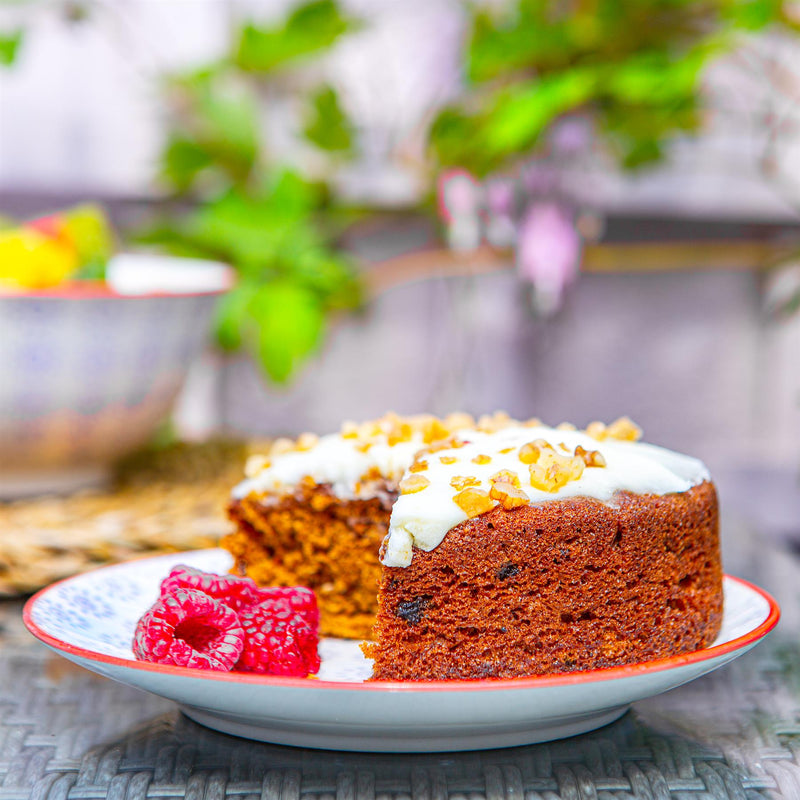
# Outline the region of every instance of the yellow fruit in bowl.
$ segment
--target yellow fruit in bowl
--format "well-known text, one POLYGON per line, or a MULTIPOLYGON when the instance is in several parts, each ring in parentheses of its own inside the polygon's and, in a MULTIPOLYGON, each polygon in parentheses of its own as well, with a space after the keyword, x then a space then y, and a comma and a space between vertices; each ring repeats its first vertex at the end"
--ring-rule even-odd
POLYGON ((68 240, 47 236, 31 228, 17 228, 0 232, 0 289, 19 291, 49 288, 65 281, 79 268, 80 259, 76 249, 68 240))

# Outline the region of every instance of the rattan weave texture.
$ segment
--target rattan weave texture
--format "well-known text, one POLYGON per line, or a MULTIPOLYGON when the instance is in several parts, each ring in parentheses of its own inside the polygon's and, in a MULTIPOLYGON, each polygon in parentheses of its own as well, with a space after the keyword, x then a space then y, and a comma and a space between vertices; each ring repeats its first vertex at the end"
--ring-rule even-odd
POLYGON ((800 696, 795 669, 800 669, 800 648, 776 639, 719 673, 644 703, 617 722, 594 733, 562 741, 513 749, 456 754, 382 755, 325 752, 287 748, 246 741, 209 731, 183 717, 171 703, 107 681, 74 667, 32 642, 9 645, 0 652, 0 800, 228 800, 564 800, 708 800, 712 798, 800 800, 800 696))

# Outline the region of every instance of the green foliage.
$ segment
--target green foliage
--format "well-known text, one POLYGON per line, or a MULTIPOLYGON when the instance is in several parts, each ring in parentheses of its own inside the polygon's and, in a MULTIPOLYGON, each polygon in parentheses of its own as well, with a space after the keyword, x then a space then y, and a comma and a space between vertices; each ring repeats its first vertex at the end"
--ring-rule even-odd
POLYGON ((215 180, 234 184, 246 182, 255 166, 260 146, 259 108, 254 89, 243 82, 235 80, 235 75, 218 68, 173 78, 167 85, 176 102, 186 112, 176 116, 162 157, 161 172, 163 179, 178 192, 184 192, 194 187, 197 179, 207 171, 214 172, 215 180))
POLYGON ((15 61, 17 57, 24 38, 24 32, 21 28, 10 33, 6 33, 0 34, 0 66, 11 66, 15 61))
POLYGON ((342 35, 355 27, 354 22, 343 15, 333 0, 315 0, 295 9, 283 23, 273 27, 259 27, 253 24, 246 24, 240 32, 233 57, 235 64, 243 70, 259 73, 270 73, 294 64, 326 50, 342 35))
POLYGON ((312 96, 312 102, 304 132, 307 139, 321 149, 333 153, 348 154, 352 152, 353 144, 353 132, 348 120, 339 103, 337 94, 331 86, 323 86, 312 96))
POLYGON ((473 8, 466 71, 469 84, 465 97, 440 113, 431 130, 431 145, 440 164, 466 166, 481 175, 502 168, 543 145, 544 135, 556 119, 574 111, 591 115, 624 166, 634 167, 660 158, 665 142, 676 133, 694 131, 699 123, 699 79, 710 58, 735 46, 740 34, 761 30, 771 25, 797 29, 788 12, 788 0, 598 0, 564 3, 559 0, 516 0, 500 6, 473 8))
MULTIPOLYGON (((294 10, 286 20, 270 29, 245 23, 236 36, 231 52, 221 60, 196 71, 168 79, 165 87, 175 113, 161 159, 160 176, 176 195, 189 195, 190 209, 151 228, 141 239, 184 255, 215 258, 234 265, 239 275, 238 285, 220 304, 217 322, 217 342, 226 350, 249 348, 273 382, 287 382, 323 339, 326 318, 331 312, 356 308, 362 303, 362 287, 351 260, 336 248, 330 231, 337 212, 325 187, 278 163, 271 155, 262 122, 267 112, 259 98, 265 89, 274 89, 273 76, 325 50, 355 24, 343 16, 333 0, 315 0, 294 10)), ((310 144, 341 159, 352 150, 351 128, 332 87, 325 84, 311 87, 305 97, 305 136, 310 144)))

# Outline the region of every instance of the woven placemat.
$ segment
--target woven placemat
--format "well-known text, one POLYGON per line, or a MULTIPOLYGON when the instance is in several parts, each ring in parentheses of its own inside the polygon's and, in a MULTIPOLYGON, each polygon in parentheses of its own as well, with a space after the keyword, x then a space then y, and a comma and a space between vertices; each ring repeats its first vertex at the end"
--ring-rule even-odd
POLYGON ((51 496, 0 504, 0 596, 13 596, 32 592, 54 581, 94 567, 142 555, 214 547, 230 527, 225 517, 225 506, 232 486, 241 480, 246 456, 264 444, 227 441, 215 441, 202 444, 180 443, 138 454, 121 465, 110 489, 87 491, 65 497, 51 496))
POLYGON ((800 672, 800 646, 769 641, 724 670, 666 694, 638 704, 619 721, 596 732, 560 741, 511 749, 465 753, 409 755, 376 755, 288 748, 239 739, 210 731, 181 716, 174 704, 94 676, 49 653, 42 645, 4 634, 0 654, 0 799, 7 800, 148 800, 175 798, 191 800, 556 800, 798 800, 800 796, 800 695, 796 694, 800 672))

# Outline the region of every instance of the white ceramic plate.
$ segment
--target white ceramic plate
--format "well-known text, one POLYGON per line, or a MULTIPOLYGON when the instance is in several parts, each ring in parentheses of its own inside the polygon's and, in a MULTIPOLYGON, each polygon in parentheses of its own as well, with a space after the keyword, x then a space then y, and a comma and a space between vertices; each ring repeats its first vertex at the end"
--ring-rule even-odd
POLYGON ((712 647, 672 658, 615 668, 551 676, 503 680, 423 682, 363 682, 371 670, 355 642, 327 638, 321 644, 322 667, 318 680, 210 672, 135 661, 130 645, 137 618, 157 599, 159 582, 175 564, 182 563, 221 574, 230 568, 230 555, 216 549, 149 558, 104 568, 62 581, 36 594, 26 605, 23 616, 28 629, 41 641, 75 663, 113 679, 176 701, 189 718, 226 733, 282 744, 319 748, 390 752, 447 751, 514 746, 565 737, 597 728, 621 716, 631 703, 675 687, 719 667, 750 649, 774 627, 780 615, 776 602, 765 592, 739 579, 725 576, 725 614, 721 633, 712 647))

